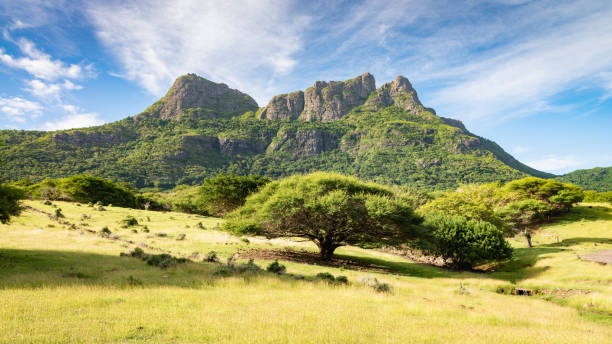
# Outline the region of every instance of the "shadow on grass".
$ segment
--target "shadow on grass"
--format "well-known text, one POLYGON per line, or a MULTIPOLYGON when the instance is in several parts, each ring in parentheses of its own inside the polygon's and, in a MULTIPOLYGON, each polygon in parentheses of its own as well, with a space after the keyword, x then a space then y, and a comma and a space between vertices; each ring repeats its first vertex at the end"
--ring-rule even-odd
POLYGON ((553 225, 566 224, 573 223, 579 221, 587 221, 608 220, 612 220, 612 208, 603 206, 595 205, 577 205, 570 209, 570 211, 558 217, 554 218, 552 222, 551 222, 546 225, 553 225))
POLYGON ((577 245, 582 244, 612 244, 612 239, 608 238, 596 237, 578 237, 572 238, 565 239, 557 243, 543 244, 538 246, 547 247, 561 247, 577 245))
POLYGON ((511 282, 519 281, 523 279, 532 278, 549 269, 549 267, 534 267, 538 260, 544 255, 556 253, 564 251, 564 249, 551 247, 540 247, 524 248, 515 248, 513 254, 513 258, 507 262, 498 266, 495 272, 489 274, 490 277, 511 282))
POLYGON ((39 250, 0 249, 0 288, 32 288, 56 286, 85 285, 123 287, 175 286, 193 288, 200 287, 205 283, 211 283, 217 264, 188 262, 165 269, 147 265, 147 263, 137 258, 113 256, 109 255, 79 252, 39 250))

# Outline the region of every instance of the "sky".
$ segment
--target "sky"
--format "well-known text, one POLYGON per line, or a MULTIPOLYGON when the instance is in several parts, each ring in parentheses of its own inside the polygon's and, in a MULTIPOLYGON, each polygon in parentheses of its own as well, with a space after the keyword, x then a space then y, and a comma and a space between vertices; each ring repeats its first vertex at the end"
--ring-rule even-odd
POLYGON ((539 170, 560 174, 578 169, 612 165, 612 0, 562 1, 482 0, 450 1, 397 0, 393 1, 229 1, 182 0, 168 1, 106 0, 0 0, 0 129, 58 130, 103 124, 137 114, 165 94, 176 77, 190 72, 248 93, 263 107, 274 95, 307 88, 317 80, 345 80, 369 71, 375 76, 377 87, 401 74, 410 79, 424 105, 434 108, 438 115, 462 120, 470 132, 495 141, 519 160, 539 170))

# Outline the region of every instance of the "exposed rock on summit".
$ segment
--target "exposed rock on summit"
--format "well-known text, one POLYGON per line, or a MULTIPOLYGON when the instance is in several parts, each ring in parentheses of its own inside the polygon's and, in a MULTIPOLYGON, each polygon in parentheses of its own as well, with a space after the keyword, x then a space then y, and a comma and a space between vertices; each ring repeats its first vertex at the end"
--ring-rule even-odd
POLYGON ((180 120, 183 116, 188 116, 192 118, 228 118, 242 114, 248 111, 256 111, 258 108, 256 101, 248 95, 237 90, 229 88, 226 84, 213 82, 193 74, 187 74, 176 79, 174 83, 166 95, 146 110, 144 113, 164 119, 180 120))
POLYGON ((362 105, 368 97, 375 89, 375 81, 373 76, 369 73, 365 73, 360 76, 346 81, 329 81, 331 82, 318 81, 304 92, 299 91, 288 94, 276 96, 260 112, 260 118, 265 119, 295 120, 299 118, 305 121, 315 120, 325 122, 329 122, 340 119, 355 107, 362 105))
POLYGON ((375 110, 388 106, 395 105, 405 110, 416 114, 420 114, 426 110, 436 113, 431 109, 426 109, 419 100, 416 92, 407 78, 398 75, 393 81, 385 84, 376 90, 375 94, 373 95, 366 101, 365 105, 375 110))

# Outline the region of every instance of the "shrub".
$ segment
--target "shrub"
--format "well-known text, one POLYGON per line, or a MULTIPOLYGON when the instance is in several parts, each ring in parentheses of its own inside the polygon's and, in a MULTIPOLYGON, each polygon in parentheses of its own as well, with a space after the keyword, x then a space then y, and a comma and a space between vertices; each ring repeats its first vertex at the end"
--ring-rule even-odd
POLYGON ((42 204, 49 206, 53 205, 52 204, 52 202, 48 200, 44 200, 46 201, 42 204))
POLYGON ((327 272, 321 272, 323 273, 318 273, 316 276, 317 279, 329 282, 333 282, 335 281, 335 277, 331 274, 327 272))
POLYGON ((155 234, 159 237, 167 237, 167 234, 162 232, 155 234))
POLYGON ((62 209, 61 208, 57 208, 55 211, 55 217, 58 218, 63 218, 65 217, 62 212, 62 209))
POLYGON ((236 176, 232 174, 228 175, 221 173, 213 178, 206 179, 199 191, 200 196, 196 203, 200 213, 207 213, 214 216, 222 216, 231 211, 243 205, 248 196, 270 181, 268 178, 256 176, 236 176))
POLYGON ((177 258, 165 253, 161 254, 146 254, 141 248, 137 247, 128 253, 121 253, 120 256, 126 256, 135 258, 139 258, 145 261, 149 265, 158 267, 164 269, 166 269, 177 264, 187 263, 188 259, 184 258, 177 258))
POLYGON ((104 236, 108 236, 112 233, 108 227, 106 226, 105 226, 100 230, 100 234, 104 236))
POLYGON ((214 251, 210 251, 209 253, 208 251, 206 258, 204 259, 208 262, 218 262, 219 260, 219 259, 216 252, 214 251))
POLYGON ((348 284, 348 282, 349 282, 347 277, 343 275, 340 275, 335 278, 336 283, 343 284, 348 284))
POLYGON ((139 225, 138 224, 138 222, 136 218, 132 216, 128 216, 126 217, 120 221, 122 228, 126 228, 139 225))
POLYGON ((266 271, 278 274, 282 274, 286 272, 286 267, 278 262, 276 259, 273 263, 270 263, 266 269, 266 271))
POLYGON ((198 222, 197 225, 197 227, 200 229, 204 229, 202 230, 207 229, 203 226, 202 222, 198 222))
POLYGON ((176 240, 178 241, 182 241, 185 240, 186 236, 186 234, 184 233, 180 233, 177 238, 176 240))
POLYGON ((507 259, 511 256, 512 250, 510 246, 503 237, 503 233, 493 225, 487 222, 482 221, 468 220, 460 216, 452 216, 437 214, 427 216, 424 225, 429 228, 433 243, 433 247, 429 248, 430 253, 440 256, 451 263, 454 267, 461 268, 470 268, 478 264, 490 261, 507 259))
POLYGON ((239 264, 234 267, 235 271, 239 273, 257 273, 263 270, 259 267, 259 266, 255 264, 253 259, 249 259, 249 261, 248 262, 243 264, 239 264))
POLYGON ((360 282, 370 287, 376 291, 376 292, 380 292, 387 293, 392 291, 392 287, 388 283, 380 282, 374 277, 364 277, 360 279, 360 282))

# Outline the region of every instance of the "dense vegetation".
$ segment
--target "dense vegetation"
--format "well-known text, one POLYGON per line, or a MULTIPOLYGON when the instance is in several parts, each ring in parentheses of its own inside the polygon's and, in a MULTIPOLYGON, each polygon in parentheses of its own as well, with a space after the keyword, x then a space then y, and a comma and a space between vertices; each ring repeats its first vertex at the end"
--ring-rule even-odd
POLYGON ((312 241, 317 245, 322 259, 331 259, 336 248, 344 245, 373 246, 406 244, 408 240, 418 238, 418 231, 415 225, 421 222, 421 218, 415 214, 410 206, 388 189, 376 184, 363 182, 355 178, 336 174, 319 172, 304 176, 296 176, 270 183, 259 192, 248 198, 245 206, 230 214, 223 228, 238 235, 262 235, 269 238, 286 237, 301 237, 312 241))
POLYGON ((99 203, 103 205, 111 204, 123 207, 134 208, 159 208, 158 204, 150 199, 146 198, 123 186, 118 185, 98 177, 82 175, 78 175, 60 179, 46 179, 39 183, 25 186, 25 188, 31 198, 47 200, 60 200, 73 201, 81 203, 99 203))
POLYGON ((567 174, 559 178, 560 181, 576 184, 586 190, 592 190, 600 192, 612 192, 612 167, 595 167, 597 168, 578 170, 567 174))
POLYGON ((21 189, 0 183, 0 223, 8 223, 11 216, 19 215, 21 208, 18 200, 25 198, 25 194, 21 189))
POLYGON ((219 174, 216 177, 205 180, 199 191, 199 197, 196 202, 196 207, 198 212, 208 214, 215 216, 222 216, 229 212, 234 210, 244 204, 247 197, 248 196, 270 181, 268 178, 257 176, 242 176, 219 174))
POLYGON ((583 200, 585 194, 581 188, 571 184, 562 183, 553 179, 548 180, 532 177, 528 177, 519 180, 511 181, 506 184, 494 183, 479 185, 467 185, 459 187, 456 191, 449 193, 426 204, 418 210, 422 214, 442 214, 462 216, 472 220, 485 221, 510 234, 516 231, 522 232, 526 238, 528 246, 531 246, 531 231, 535 226, 567 211, 575 204, 583 200))
POLYGON ((461 216, 450 216, 439 214, 433 214, 426 217, 424 225, 429 229, 433 244, 428 253, 441 257, 457 268, 469 268, 482 263, 507 259, 511 257, 512 250, 508 242, 504 239, 503 232, 492 224, 488 222, 475 220, 469 220, 461 216))
POLYGON ((88 174, 132 185, 137 188, 154 188, 169 189, 179 185, 198 185, 220 173, 240 175, 259 175, 276 178, 319 171, 334 171, 389 185, 399 185, 441 190, 456 187, 461 184, 512 180, 528 176, 549 177, 553 176, 533 169, 519 162, 493 142, 470 133, 460 123, 436 116, 431 109, 409 111, 399 105, 356 106, 340 118, 330 122, 297 120, 259 119, 256 107, 244 94, 229 93, 218 99, 189 87, 189 83, 200 79, 192 75, 179 79, 166 96, 139 115, 102 126, 54 132, 0 130, 0 157, 5 167, 0 172, 0 178, 9 181, 28 180, 39 182, 46 178, 62 178, 77 174, 88 174), (174 109, 173 104, 182 104, 193 108, 174 109), (184 90, 178 87, 186 82, 184 90))

